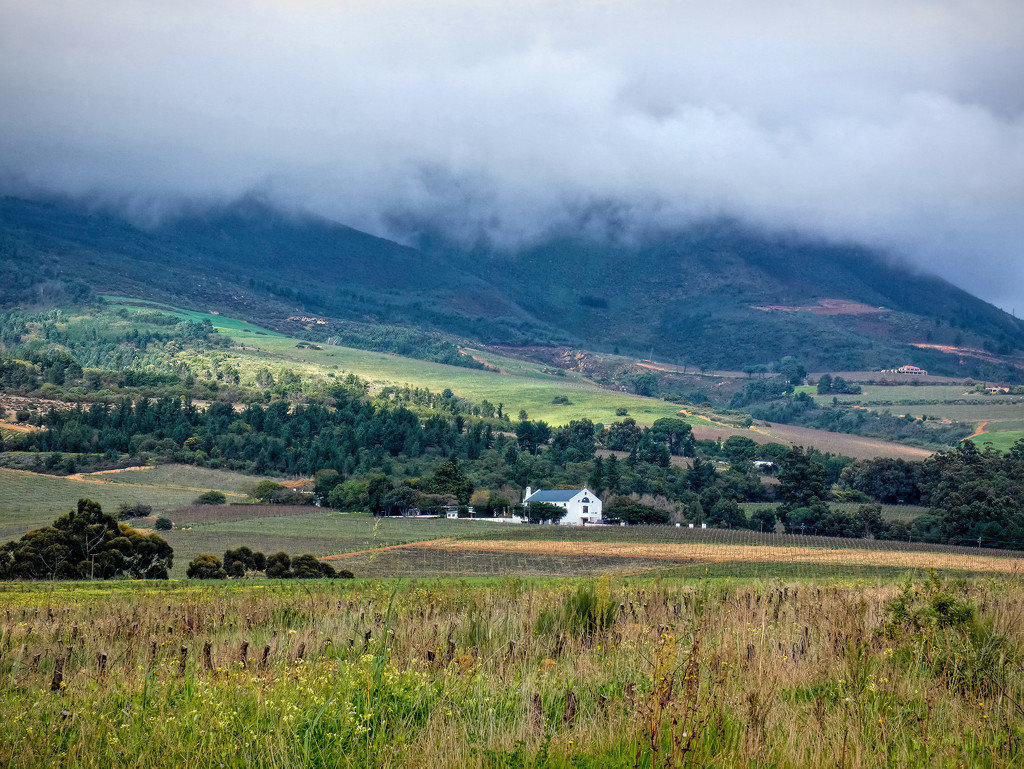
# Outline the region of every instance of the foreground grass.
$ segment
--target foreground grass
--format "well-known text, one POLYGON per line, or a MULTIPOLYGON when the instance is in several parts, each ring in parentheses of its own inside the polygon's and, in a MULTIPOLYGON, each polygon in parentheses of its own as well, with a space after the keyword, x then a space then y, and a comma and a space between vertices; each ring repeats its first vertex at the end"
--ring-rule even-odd
POLYGON ((642 767, 689 765, 740 766, 1019 766, 1024 757, 1024 677, 1020 664, 1024 586, 1019 580, 939 582, 921 575, 904 589, 886 581, 832 582, 634 580, 586 582, 525 580, 313 583, 17 584, 0 585, 0 708, 9 716, 0 736, 0 763, 11 766, 61 766, 642 767))

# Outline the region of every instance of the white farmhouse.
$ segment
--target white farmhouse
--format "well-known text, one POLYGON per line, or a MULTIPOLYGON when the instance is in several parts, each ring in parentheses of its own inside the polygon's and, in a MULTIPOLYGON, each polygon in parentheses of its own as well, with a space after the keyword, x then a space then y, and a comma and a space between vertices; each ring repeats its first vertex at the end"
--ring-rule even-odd
POLYGON ((566 509, 566 514, 556 522, 562 525, 574 525, 597 524, 602 522, 602 503, 599 497, 585 487, 581 489, 555 490, 546 491, 542 490, 533 491, 530 487, 526 487, 523 504, 528 505, 535 502, 543 502, 556 505, 566 509))

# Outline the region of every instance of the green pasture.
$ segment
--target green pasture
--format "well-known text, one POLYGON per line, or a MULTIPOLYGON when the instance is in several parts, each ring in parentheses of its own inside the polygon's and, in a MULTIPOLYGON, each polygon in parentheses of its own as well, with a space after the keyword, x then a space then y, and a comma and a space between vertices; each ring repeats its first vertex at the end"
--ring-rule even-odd
POLYGON ((1008 452, 1013 445, 1018 441, 1024 439, 1024 430, 1001 430, 1003 431, 986 432, 976 436, 971 439, 978 447, 984 449, 990 444, 995 449, 1003 453, 1008 452))
POLYGON ((56 518, 75 507, 79 498, 86 497, 99 502, 106 512, 115 513, 122 503, 142 502, 151 505, 155 513, 166 513, 191 502, 198 494, 194 490, 137 484, 88 482, 53 476, 41 475, 4 469, 0 469, 0 539, 5 540, 19 537, 31 529, 51 524, 56 518))
MULTIPOLYGON (((216 355, 221 362, 239 368, 243 382, 252 382, 258 370, 266 366, 275 374, 289 368, 303 378, 328 378, 330 374, 340 377, 350 373, 380 385, 409 385, 440 393, 445 389, 476 403, 486 399, 495 404, 503 404, 504 412, 516 417, 520 410, 526 410, 530 419, 540 419, 557 426, 582 417, 606 424, 620 420, 615 410, 625 407, 638 424, 650 424, 658 418, 679 415, 679 407, 661 400, 605 390, 589 382, 576 372, 546 373, 543 366, 491 353, 477 355, 502 372, 471 369, 406 358, 392 354, 319 344, 323 349, 297 348, 296 344, 302 340, 261 329, 251 324, 221 316, 176 309, 174 313, 196 321, 209 320, 216 329, 229 333, 237 347, 216 355), (569 398, 568 406, 553 403, 558 396, 569 398)), ((105 297, 112 302, 136 301, 126 297, 105 297)), ((112 304, 112 308, 141 309, 125 304, 112 304)), ((693 417, 693 423, 712 423, 704 417, 693 417)))
POLYGON ((148 468, 130 469, 114 473, 105 473, 98 476, 108 483, 153 487, 163 487, 169 489, 190 489, 196 491, 216 490, 239 497, 245 496, 245 489, 260 482, 265 478, 224 470, 219 470, 188 465, 166 464, 148 468))
POLYGON ((216 330, 230 332, 233 336, 239 333, 280 337, 282 335, 277 332, 262 328, 245 321, 216 314, 193 311, 174 307, 169 305, 126 297, 112 296, 107 295, 102 297, 108 304, 109 308, 114 310, 123 309, 129 312, 157 312, 168 315, 175 315, 187 320, 201 322, 209 320, 216 330), (136 305, 146 305, 141 307, 136 305))

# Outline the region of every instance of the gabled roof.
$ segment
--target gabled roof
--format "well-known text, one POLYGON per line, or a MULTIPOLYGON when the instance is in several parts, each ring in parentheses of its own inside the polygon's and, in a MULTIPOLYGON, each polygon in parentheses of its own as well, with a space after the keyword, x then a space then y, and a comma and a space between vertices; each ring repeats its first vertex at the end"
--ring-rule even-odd
POLYGON ((557 503, 568 502, 581 493, 586 489, 567 489, 565 490, 539 490, 535 492, 523 502, 540 502, 557 503))

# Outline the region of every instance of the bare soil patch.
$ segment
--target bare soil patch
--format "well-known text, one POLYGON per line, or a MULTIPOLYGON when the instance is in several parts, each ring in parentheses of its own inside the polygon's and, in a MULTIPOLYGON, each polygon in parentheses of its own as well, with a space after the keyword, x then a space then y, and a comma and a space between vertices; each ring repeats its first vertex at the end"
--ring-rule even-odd
POLYGON ((809 312, 820 315, 860 315, 877 314, 889 312, 888 308, 871 306, 860 303, 837 299, 821 299, 818 305, 810 306, 753 306, 754 309, 768 312, 772 311, 795 312, 809 312))

